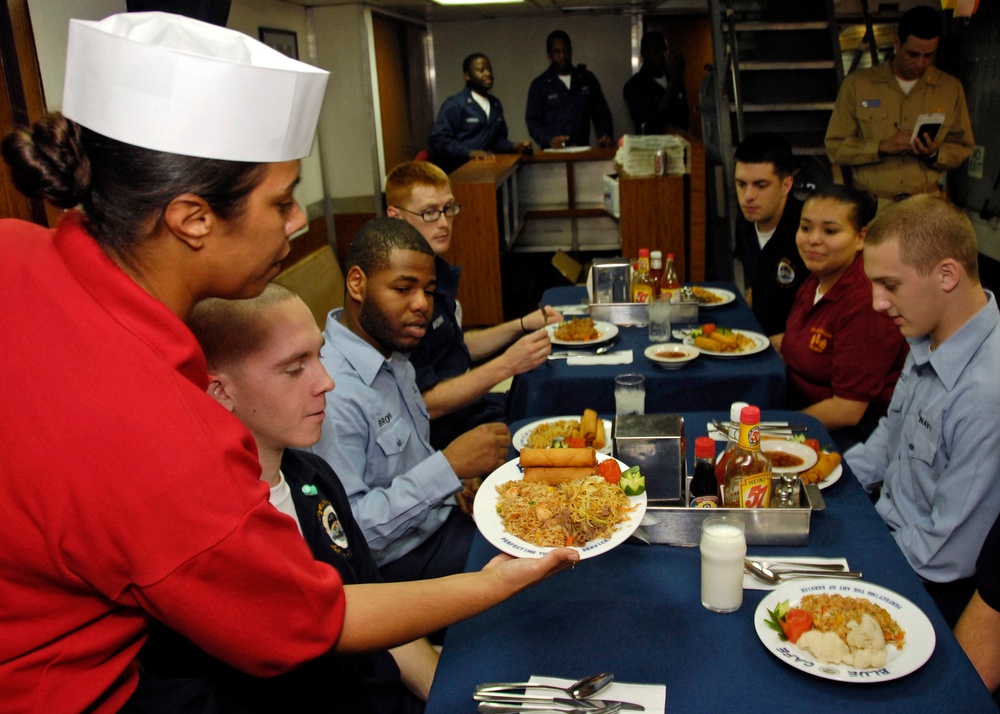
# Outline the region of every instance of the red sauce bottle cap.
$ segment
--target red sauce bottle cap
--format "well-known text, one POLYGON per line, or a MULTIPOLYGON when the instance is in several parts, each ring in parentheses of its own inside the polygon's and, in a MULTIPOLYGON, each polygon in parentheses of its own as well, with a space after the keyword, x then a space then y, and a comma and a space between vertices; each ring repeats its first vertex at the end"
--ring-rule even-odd
POLYGON ((695 441, 695 456, 699 458, 713 459, 715 455, 715 443, 710 437, 706 436, 697 437, 695 441))
POLYGON ((759 407, 751 405, 743 408, 741 412, 741 422, 748 424, 759 424, 760 420, 760 411, 759 407))

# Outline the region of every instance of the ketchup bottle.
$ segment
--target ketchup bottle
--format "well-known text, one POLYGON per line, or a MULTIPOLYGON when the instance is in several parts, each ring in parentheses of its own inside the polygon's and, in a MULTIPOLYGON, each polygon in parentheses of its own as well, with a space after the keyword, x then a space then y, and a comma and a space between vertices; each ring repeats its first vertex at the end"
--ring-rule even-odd
POLYGON ((666 262, 661 282, 661 293, 669 294, 672 300, 675 293, 680 290, 681 285, 677 273, 674 260, 674 255, 668 252, 666 262))

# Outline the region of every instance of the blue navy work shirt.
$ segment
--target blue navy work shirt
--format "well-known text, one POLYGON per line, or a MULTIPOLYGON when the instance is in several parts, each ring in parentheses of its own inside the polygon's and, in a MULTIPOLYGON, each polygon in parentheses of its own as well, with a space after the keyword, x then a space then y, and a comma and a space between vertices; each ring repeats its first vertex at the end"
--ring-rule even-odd
POLYGON ((568 144, 576 146, 588 146, 590 142, 590 126, 592 121, 598 138, 605 136, 613 136, 613 121, 611 112, 595 75, 587 70, 585 65, 577 65, 572 70, 569 90, 552 66, 533 80, 529 88, 525 119, 532 139, 543 148, 550 148, 553 137, 563 135, 569 137, 568 144))
POLYGON ((516 150, 514 145, 508 138, 508 129, 501 102, 491 95, 485 95, 490 107, 489 118, 472 95, 472 90, 467 87, 460 92, 446 99, 441 108, 430 134, 429 142, 432 161, 448 173, 466 163, 470 151, 477 150, 499 153, 512 153, 516 150))
POLYGON ((987 290, 988 303, 932 352, 928 336, 909 340, 910 349, 887 413, 869 440, 848 450, 843 456, 862 485, 871 492, 880 482, 883 488, 876 508, 915 572, 927 581, 946 583, 975 575, 977 555, 1000 510, 1000 381, 996 365, 1000 362, 1000 315, 995 297, 987 290))

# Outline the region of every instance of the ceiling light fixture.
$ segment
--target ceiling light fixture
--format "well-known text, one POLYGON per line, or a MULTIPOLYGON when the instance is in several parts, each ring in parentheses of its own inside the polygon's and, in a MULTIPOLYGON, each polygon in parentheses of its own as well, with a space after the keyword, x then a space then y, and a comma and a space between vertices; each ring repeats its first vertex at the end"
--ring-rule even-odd
POLYGON ((433 0, 435 3, 448 6, 473 5, 500 4, 505 4, 520 3, 525 0, 433 0))

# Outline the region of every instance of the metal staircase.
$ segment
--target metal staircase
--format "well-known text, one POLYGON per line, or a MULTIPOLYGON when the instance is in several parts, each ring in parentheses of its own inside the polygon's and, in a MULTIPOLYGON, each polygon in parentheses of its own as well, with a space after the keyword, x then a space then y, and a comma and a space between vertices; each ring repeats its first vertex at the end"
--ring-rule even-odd
POLYGON ((833 0, 709 0, 712 25, 714 60, 713 76, 715 115, 708 118, 705 135, 710 157, 721 165, 726 185, 714 187, 720 204, 728 204, 728 222, 721 216, 713 231, 716 271, 722 279, 728 278, 727 269, 731 257, 736 205, 733 193, 733 150, 748 134, 768 131, 783 135, 803 160, 827 164, 823 140, 843 74, 843 64, 833 0))

